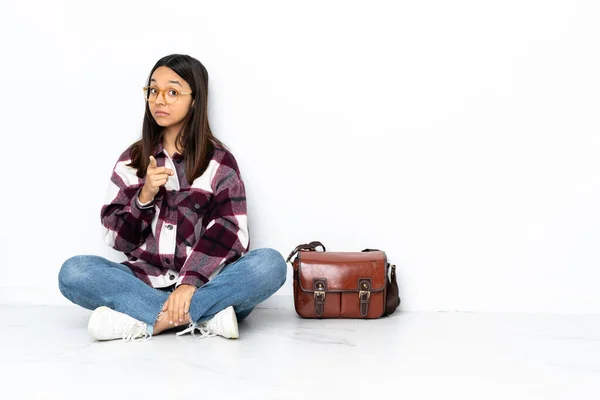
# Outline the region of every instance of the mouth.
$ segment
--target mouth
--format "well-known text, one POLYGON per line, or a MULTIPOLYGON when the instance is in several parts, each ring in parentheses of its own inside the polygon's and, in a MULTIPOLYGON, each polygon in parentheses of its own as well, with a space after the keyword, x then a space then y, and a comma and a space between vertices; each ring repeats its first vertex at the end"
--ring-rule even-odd
POLYGON ((155 114, 154 112, 155 117, 165 117, 170 115, 169 113, 162 111, 155 111, 155 114))

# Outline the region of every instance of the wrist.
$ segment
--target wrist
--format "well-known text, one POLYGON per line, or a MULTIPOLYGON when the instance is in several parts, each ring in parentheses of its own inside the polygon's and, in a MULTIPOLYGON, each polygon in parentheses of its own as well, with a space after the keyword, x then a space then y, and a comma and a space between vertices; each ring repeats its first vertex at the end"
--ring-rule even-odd
POLYGON ((149 194, 145 189, 147 188, 143 187, 141 191, 140 190, 139 199, 140 203, 144 204, 149 202, 153 200, 154 199, 154 195, 149 194))
POLYGON ((197 289, 197 287, 193 285, 189 284, 181 284, 176 286, 176 290, 178 290, 183 293, 188 293, 193 294, 197 289))

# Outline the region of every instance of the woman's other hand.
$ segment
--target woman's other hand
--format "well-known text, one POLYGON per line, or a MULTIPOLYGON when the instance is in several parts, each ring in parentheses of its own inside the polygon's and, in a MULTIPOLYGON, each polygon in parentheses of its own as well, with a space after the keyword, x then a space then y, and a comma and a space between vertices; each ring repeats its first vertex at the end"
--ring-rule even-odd
POLYGON ((184 322, 190 322, 188 315, 191 299, 197 288, 192 285, 182 284, 173 291, 164 305, 162 310, 168 317, 169 324, 175 326, 180 325, 184 322))

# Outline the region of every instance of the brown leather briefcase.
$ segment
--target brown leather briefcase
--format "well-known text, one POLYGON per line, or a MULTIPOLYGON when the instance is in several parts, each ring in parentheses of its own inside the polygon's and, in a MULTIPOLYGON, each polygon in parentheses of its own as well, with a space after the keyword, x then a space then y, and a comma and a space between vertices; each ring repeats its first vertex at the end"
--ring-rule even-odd
POLYGON ((361 252, 327 252, 322 243, 315 241, 307 244, 302 244, 296 247, 287 258, 287 262, 292 262, 293 270, 294 305, 299 316, 306 318, 377 318, 394 313, 400 302, 394 265, 389 265, 384 251, 373 249, 366 249, 361 252), (323 251, 316 251, 316 247, 322 247, 323 251), (291 261, 296 254, 296 258, 291 261))

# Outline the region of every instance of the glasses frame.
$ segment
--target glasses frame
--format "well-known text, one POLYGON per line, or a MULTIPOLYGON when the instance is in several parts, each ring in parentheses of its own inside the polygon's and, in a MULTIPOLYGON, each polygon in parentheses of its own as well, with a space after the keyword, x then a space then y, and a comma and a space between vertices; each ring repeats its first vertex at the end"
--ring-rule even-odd
POLYGON ((156 102, 156 99, 157 101, 161 93, 165 104, 174 104, 178 99, 180 94, 181 95, 192 95, 192 92, 183 92, 173 88, 164 89, 160 89, 156 87, 149 86, 145 86, 143 87, 144 95, 147 90, 154 89, 158 91, 158 92, 155 99, 154 100, 150 100, 145 94, 144 96, 145 100, 148 102, 156 102), (174 102, 170 103, 167 100, 165 92, 170 90, 174 90, 178 93, 177 97, 174 102))

